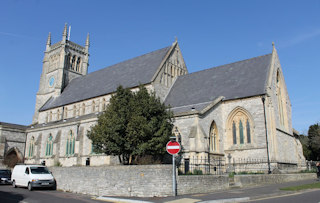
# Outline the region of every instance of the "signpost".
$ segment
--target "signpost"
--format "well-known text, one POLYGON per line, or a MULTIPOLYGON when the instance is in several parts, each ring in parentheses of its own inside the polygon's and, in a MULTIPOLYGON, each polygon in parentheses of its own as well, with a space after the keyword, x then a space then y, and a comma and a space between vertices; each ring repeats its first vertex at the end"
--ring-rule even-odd
POLYGON ((175 154, 179 153, 179 152, 181 148, 180 144, 178 143, 180 142, 173 141, 169 141, 166 146, 166 149, 168 153, 172 155, 173 172, 173 195, 175 196, 177 195, 176 184, 176 172, 175 168, 176 170, 175 163, 175 154))

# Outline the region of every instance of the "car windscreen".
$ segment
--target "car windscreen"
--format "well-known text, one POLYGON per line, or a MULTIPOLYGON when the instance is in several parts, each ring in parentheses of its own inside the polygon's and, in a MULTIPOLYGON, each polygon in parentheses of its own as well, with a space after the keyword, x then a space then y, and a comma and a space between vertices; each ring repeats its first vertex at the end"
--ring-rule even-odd
POLYGON ((32 175, 33 174, 50 174, 50 173, 46 167, 30 167, 32 175))
POLYGON ((0 175, 10 175, 11 173, 11 171, 7 170, 0 170, 0 175))

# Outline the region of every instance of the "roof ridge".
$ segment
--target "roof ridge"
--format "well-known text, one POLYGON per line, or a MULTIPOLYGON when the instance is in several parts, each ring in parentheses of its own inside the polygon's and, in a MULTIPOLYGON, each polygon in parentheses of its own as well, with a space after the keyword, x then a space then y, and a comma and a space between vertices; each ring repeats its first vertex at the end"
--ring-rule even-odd
POLYGON ((89 75, 93 73, 98 72, 107 68, 109 68, 113 67, 117 65, 119 65, 126 62, 131 60, 140 58, 146 55, 151 54, 155 52, 163 50, 172 46, 168 46, 163 48, 162 48, 146 53, 145 54, 130 58, 125 60, 118 63, 113 64, 100 69, 95 71, 88 74, 86 75, 89 75))
POLYGON ((219 68, 223 68, 225 66, 234 64, 247 61, 252 60, 258 58, 264 57, 270 55, 272 55, 272 53, 268 53, 270 54, 266 54, 259 56, 253 57, 251 58, 238 61, 237 61, 230 63, 217 66, 212 67, 210 68, 206 68, 206 69, 194 72, 184 75, 178 77, 182 77, 190 75, 197 73, 198 73, 214 69, 219 68))
MULTIPOLYGON (((91 72, 86 75, 81 76, 73 79, 69 84, 72 82, 79 80, 85 79, 86 77, 90 76, 95 73, 95 74, 108 68, 114 68, 114 66, 119 65, 134 59, 137 59, 146 55, 151 54, 155 52, 163 50, 172 46, 168 46, 163 48, 162 48, 146 53, 142 55, 131 58, 124 61, 122 61, 118 63, 113 64, 109 66, 107 66, 98 70, 91 72)), ((71 85, 68 85, 64 88, 69 88, 67 87, 71 85)))

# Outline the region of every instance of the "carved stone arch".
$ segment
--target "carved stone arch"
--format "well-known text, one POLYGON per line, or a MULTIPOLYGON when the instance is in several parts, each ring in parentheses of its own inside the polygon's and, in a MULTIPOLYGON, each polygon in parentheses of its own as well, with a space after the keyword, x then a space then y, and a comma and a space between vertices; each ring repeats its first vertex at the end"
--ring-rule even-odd
POLYGON ((176 139, 180 144, 182 142, 181 133, 178 127, 176 126, 175 125, 172 129, 172 134, 174 134, 176 138, 176 139))
POLYGON ((14 147, 12 148, 10 148, 5 155, 4 160, 4 162, 3 163, 9 167, 12 168, 18 163, 23 163, 23 155, 19 150, 18 148, 14 147))
POLYGON ((227 132, 226 143, 227 141, 226 146, 238 145, 247 144, 253 143, 254 140, 252 136, 253 135, 254 127, 254 120, 252 116, 245 108, 239 106, 235 108, 229 113, 229 114, 226 125, 227 132))
POLYGON ((81 58, 79 55, 77 58, 76 66, 76 70, 77 72, 81 72, 81 58))
POLYGON ((45 145, 45 155, 48 156, 52 156, 53 152, 53 146, 54 138, 52 134, 53 133, 49 133, 46 137, 45 142, 46 140, 45 145))
POLYGON ((278 107, 278 115, 280 123, 280 126, 285 128, 286 130, 287 128, 287 124, 288 122, 286 105, 287 103, 286 92, 284 84, 284 79, 280 67, 277 71, 276 76, 276 91, 278 107))
POLYGON ((68 52, 65 56, 65 69, 70 69, 71 67, 70 66, 70 62, 71 54, 69 53, 68 52))
POLYGON ((76 62, 76 55, 72 55, 71 58, 71 65, 70 63, 71 67, 70 69, 73 70, 75 70, 76 62))
POLYGON ((209 136, 209 148, 210 152, 219 152, 219 144, 220 142, 218 129, 215 121, 213 120, 210 127, 209 136))

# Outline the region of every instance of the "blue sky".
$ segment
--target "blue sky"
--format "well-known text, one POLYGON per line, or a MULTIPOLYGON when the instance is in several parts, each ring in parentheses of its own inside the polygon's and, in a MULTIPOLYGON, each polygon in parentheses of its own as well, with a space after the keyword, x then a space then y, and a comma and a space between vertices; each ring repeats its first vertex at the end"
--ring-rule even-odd
POLYGON ((71 41, 84 45, 87 33, 90 33, 90 61, 89 72, 95 71, 108 66, 145 53, 168 46, 177 38, 189 72, 193 72, 204 69, 270 53, 273 40, 277 48, 292 106, 293 127, 302 133, 307 133, 308 127, 320 121, 320 93, 319 89, 320 69, 320 1, 258 1, 254 0, 240 1, 211 1, 145 0, 133 1, 63 0, 47 1, 1 0, 0 5, 0 121, 26 125, 31 124, 34 111, 36 94, 38 89, 46 41, 49 31, 52 35, 52 44, 62 40, 62 33, 65 22, 71 25, 71 41))

